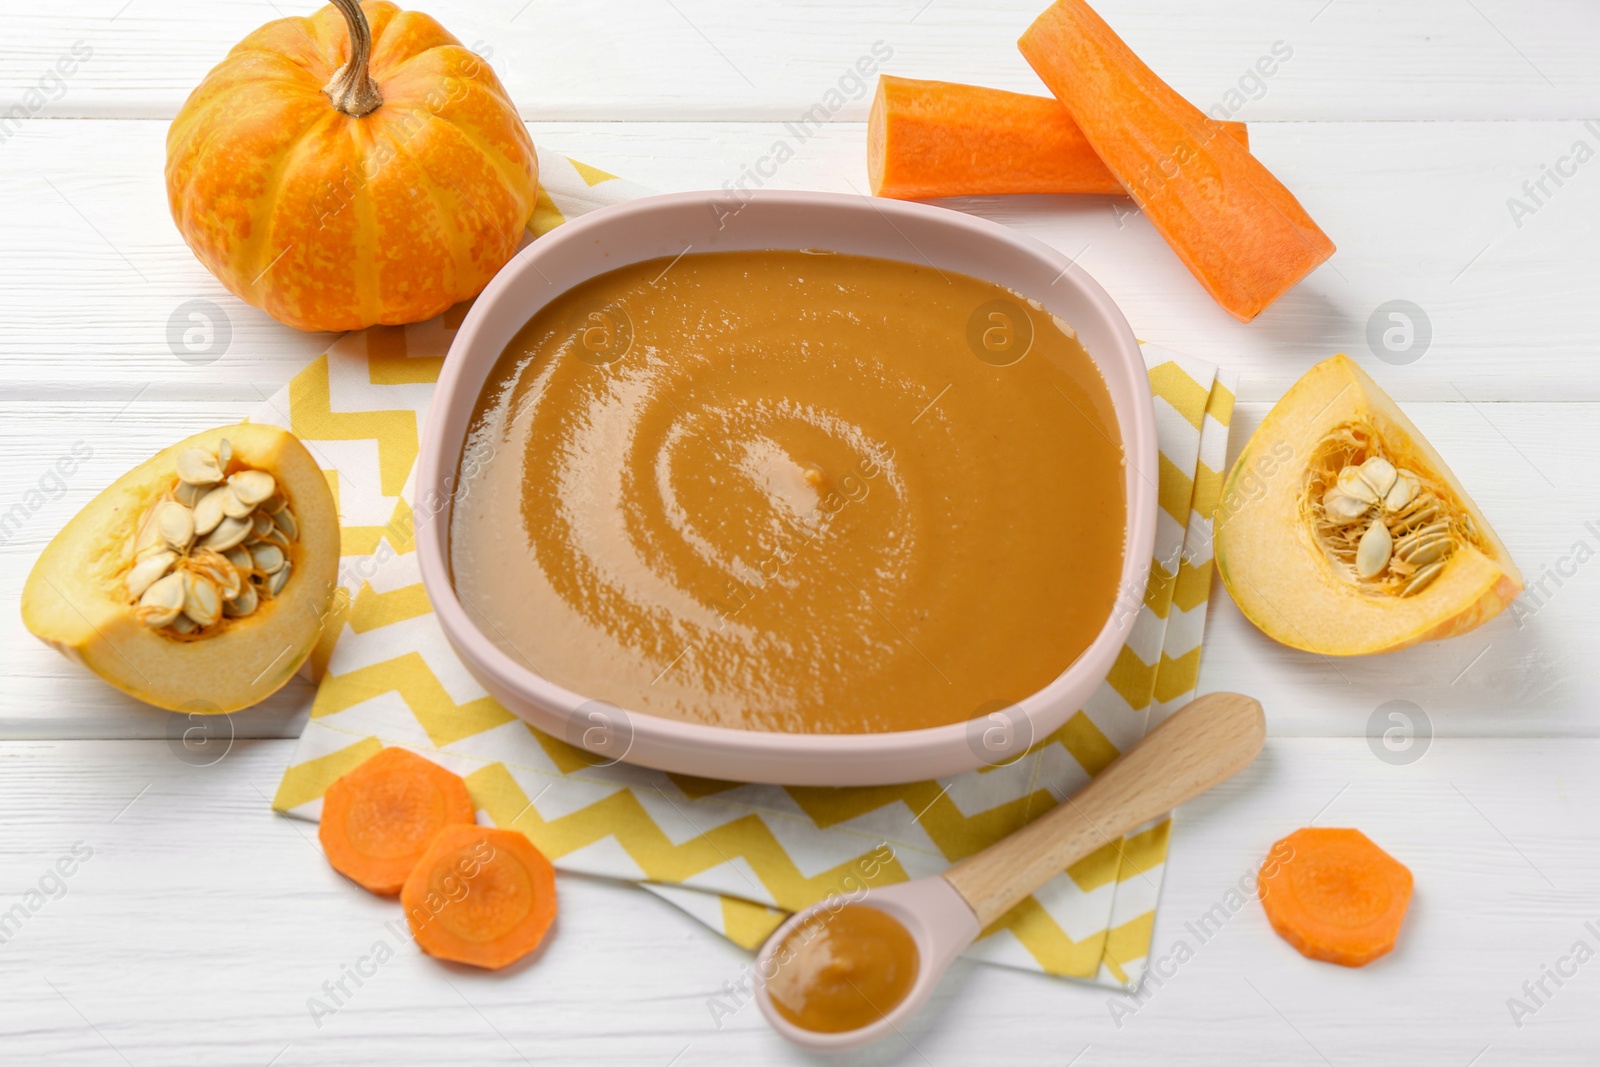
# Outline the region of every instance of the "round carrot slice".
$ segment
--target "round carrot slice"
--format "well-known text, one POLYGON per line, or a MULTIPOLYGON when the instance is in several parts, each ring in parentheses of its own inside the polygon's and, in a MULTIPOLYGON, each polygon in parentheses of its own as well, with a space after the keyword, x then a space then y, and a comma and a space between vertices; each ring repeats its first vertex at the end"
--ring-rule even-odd
POLYGON ((462 778, 404 748, 387 747, 334 782, 325 793, 319 836, 331 866, 362 886, 383 896, 399 893, 408 875, 440 831, 452 824, 472 824, 475 809, 462 778))
POLYGON ((1412 872, 1356 829, 1304 828, 1277 842, 1262 868, 1258 883, 1263 907, 1274 930, 1305 956, 1350 967, 1360 967, 1393 950, 1414 889, 1412 872))
POLYGON ((448 827, 439 834, 406 881, 400 897, 417 944, 431 956, 490 969, 504 968, 537 948, 557 913, 554 868, 523 834, 516 831, 471 825, 448 827))

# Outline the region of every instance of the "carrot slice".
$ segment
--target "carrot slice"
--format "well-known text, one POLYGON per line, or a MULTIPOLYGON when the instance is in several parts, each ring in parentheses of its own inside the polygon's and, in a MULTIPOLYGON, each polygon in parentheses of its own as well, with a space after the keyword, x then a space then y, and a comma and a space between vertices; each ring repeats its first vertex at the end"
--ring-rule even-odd
POLYGON ((471 825, 443 829, 406 881, 400 897, 411 929, 421 949, 434 957, 491 969, 504 968, 539 947, 558 909, 552 865, 521 832, 471 825))
MULTIPOLYGON (((868 121, 868 173, 874 195, 900 199, 1027 193, 1122 195, 1124 187, 1100 159, 1075 121, 1057 99, 957 83, 881 75, 868 121)), ((1247 147, 1247 135, 1243 122, 1212 123, 1247 147)))
POLYGON ((1334 253, 1334 245, 1281 183, 1233 138, 1216 135, 1215 124, 1155 75, 1083 0, 1058 0, 1029 27, 1018 43, 1024 56, 1080 126, 1088 142, 1199 281, 1224 309, 1242 321, 1249 321, 1334 253))
POLYGON ((324 851, 334 868, 372 892, 388 896, 399 893, 408 875, 439 832, 448 825, 474 822, 474 806, 462 778, 424 758, 399 747, 385 748, 334 782, 325 793, 319 835, 324 851))
POLYGON ((1392 950, 1407 911, 1413 887, 1412 872, 1356 829, 1304 828, 1277 842, 1262 868, 1258 882, 1260 898, 1273 929, 1305 956, 1350 967, 1361 967, 1392 950))

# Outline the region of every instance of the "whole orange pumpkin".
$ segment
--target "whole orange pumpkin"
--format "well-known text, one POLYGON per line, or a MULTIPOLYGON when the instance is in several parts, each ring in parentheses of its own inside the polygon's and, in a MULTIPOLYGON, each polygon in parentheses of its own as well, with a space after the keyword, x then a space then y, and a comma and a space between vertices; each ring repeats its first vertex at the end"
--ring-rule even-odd
POLYGON ((243 39, 191 94, 168 130, 166 178, 170 208, 179 230, 200 261, 233 293, 295 328, 336 331, 424 320, 476 294, 515 252, 538 195, 535 151, 519 114, 488 65, 429 16, 382 1, 337 0, 314 15, 273 21, 243 39))

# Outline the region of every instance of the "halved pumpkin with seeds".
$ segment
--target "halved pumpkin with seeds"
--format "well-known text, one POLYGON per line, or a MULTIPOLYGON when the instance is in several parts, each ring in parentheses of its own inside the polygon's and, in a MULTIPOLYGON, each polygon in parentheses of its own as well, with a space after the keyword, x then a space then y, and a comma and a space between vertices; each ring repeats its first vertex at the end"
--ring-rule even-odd
POLYGON ((166 709, 223 714, 257 703, 281 687, 298 669, 317 642, 335 587, 339 554, 338 516, 325 476, 301 443, 289 432, 266 425, 240 424, 213 429, 186 439, 129 472, 89 503, 49 544, 29 575, 22 597, 23 622, 31 632, 131 696, 166 709))
POLYGON ((1219 575, 1244 614, 1269 636, 1293 647, 1329 655, 1357 655, 1384 652, 1469 631, 1504 609, 1522 589, 1521 575, 1501 541, 1439 455, 1386 393, 1349 358, 1340 354, 1312 368, 1272 409, 1228 473, 1216 519, 1215 558, 1219 575))

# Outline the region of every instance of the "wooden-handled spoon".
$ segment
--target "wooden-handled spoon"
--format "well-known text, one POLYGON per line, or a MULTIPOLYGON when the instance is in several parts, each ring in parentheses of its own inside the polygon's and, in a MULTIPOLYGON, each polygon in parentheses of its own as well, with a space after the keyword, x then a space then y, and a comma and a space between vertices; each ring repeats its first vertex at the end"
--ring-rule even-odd
POLYGON ((942 874, 869 891, 861 903, 885 911, 907 927, 918 947, 919 973, 909 993, 876 1022, 856 1030, 830 1033, 802 1029, 782 1017, 773 1005, 763 979, 776 973, 773 955, 790 933, 838 903, 827 901, 795 914, 768 939, 757 961, 757 1001, 770 1024, 792 1042, 817 1051, 839 1051, 867 1044, 903 1025, 927 999, 951 962, 989 925, 1052 878, 1091 853, 1237 773, 1256 757, 1265 737, 1265 722, 1260 703, 1244 695, 1216 692, 1191 701, 1064 803, 942 874))

